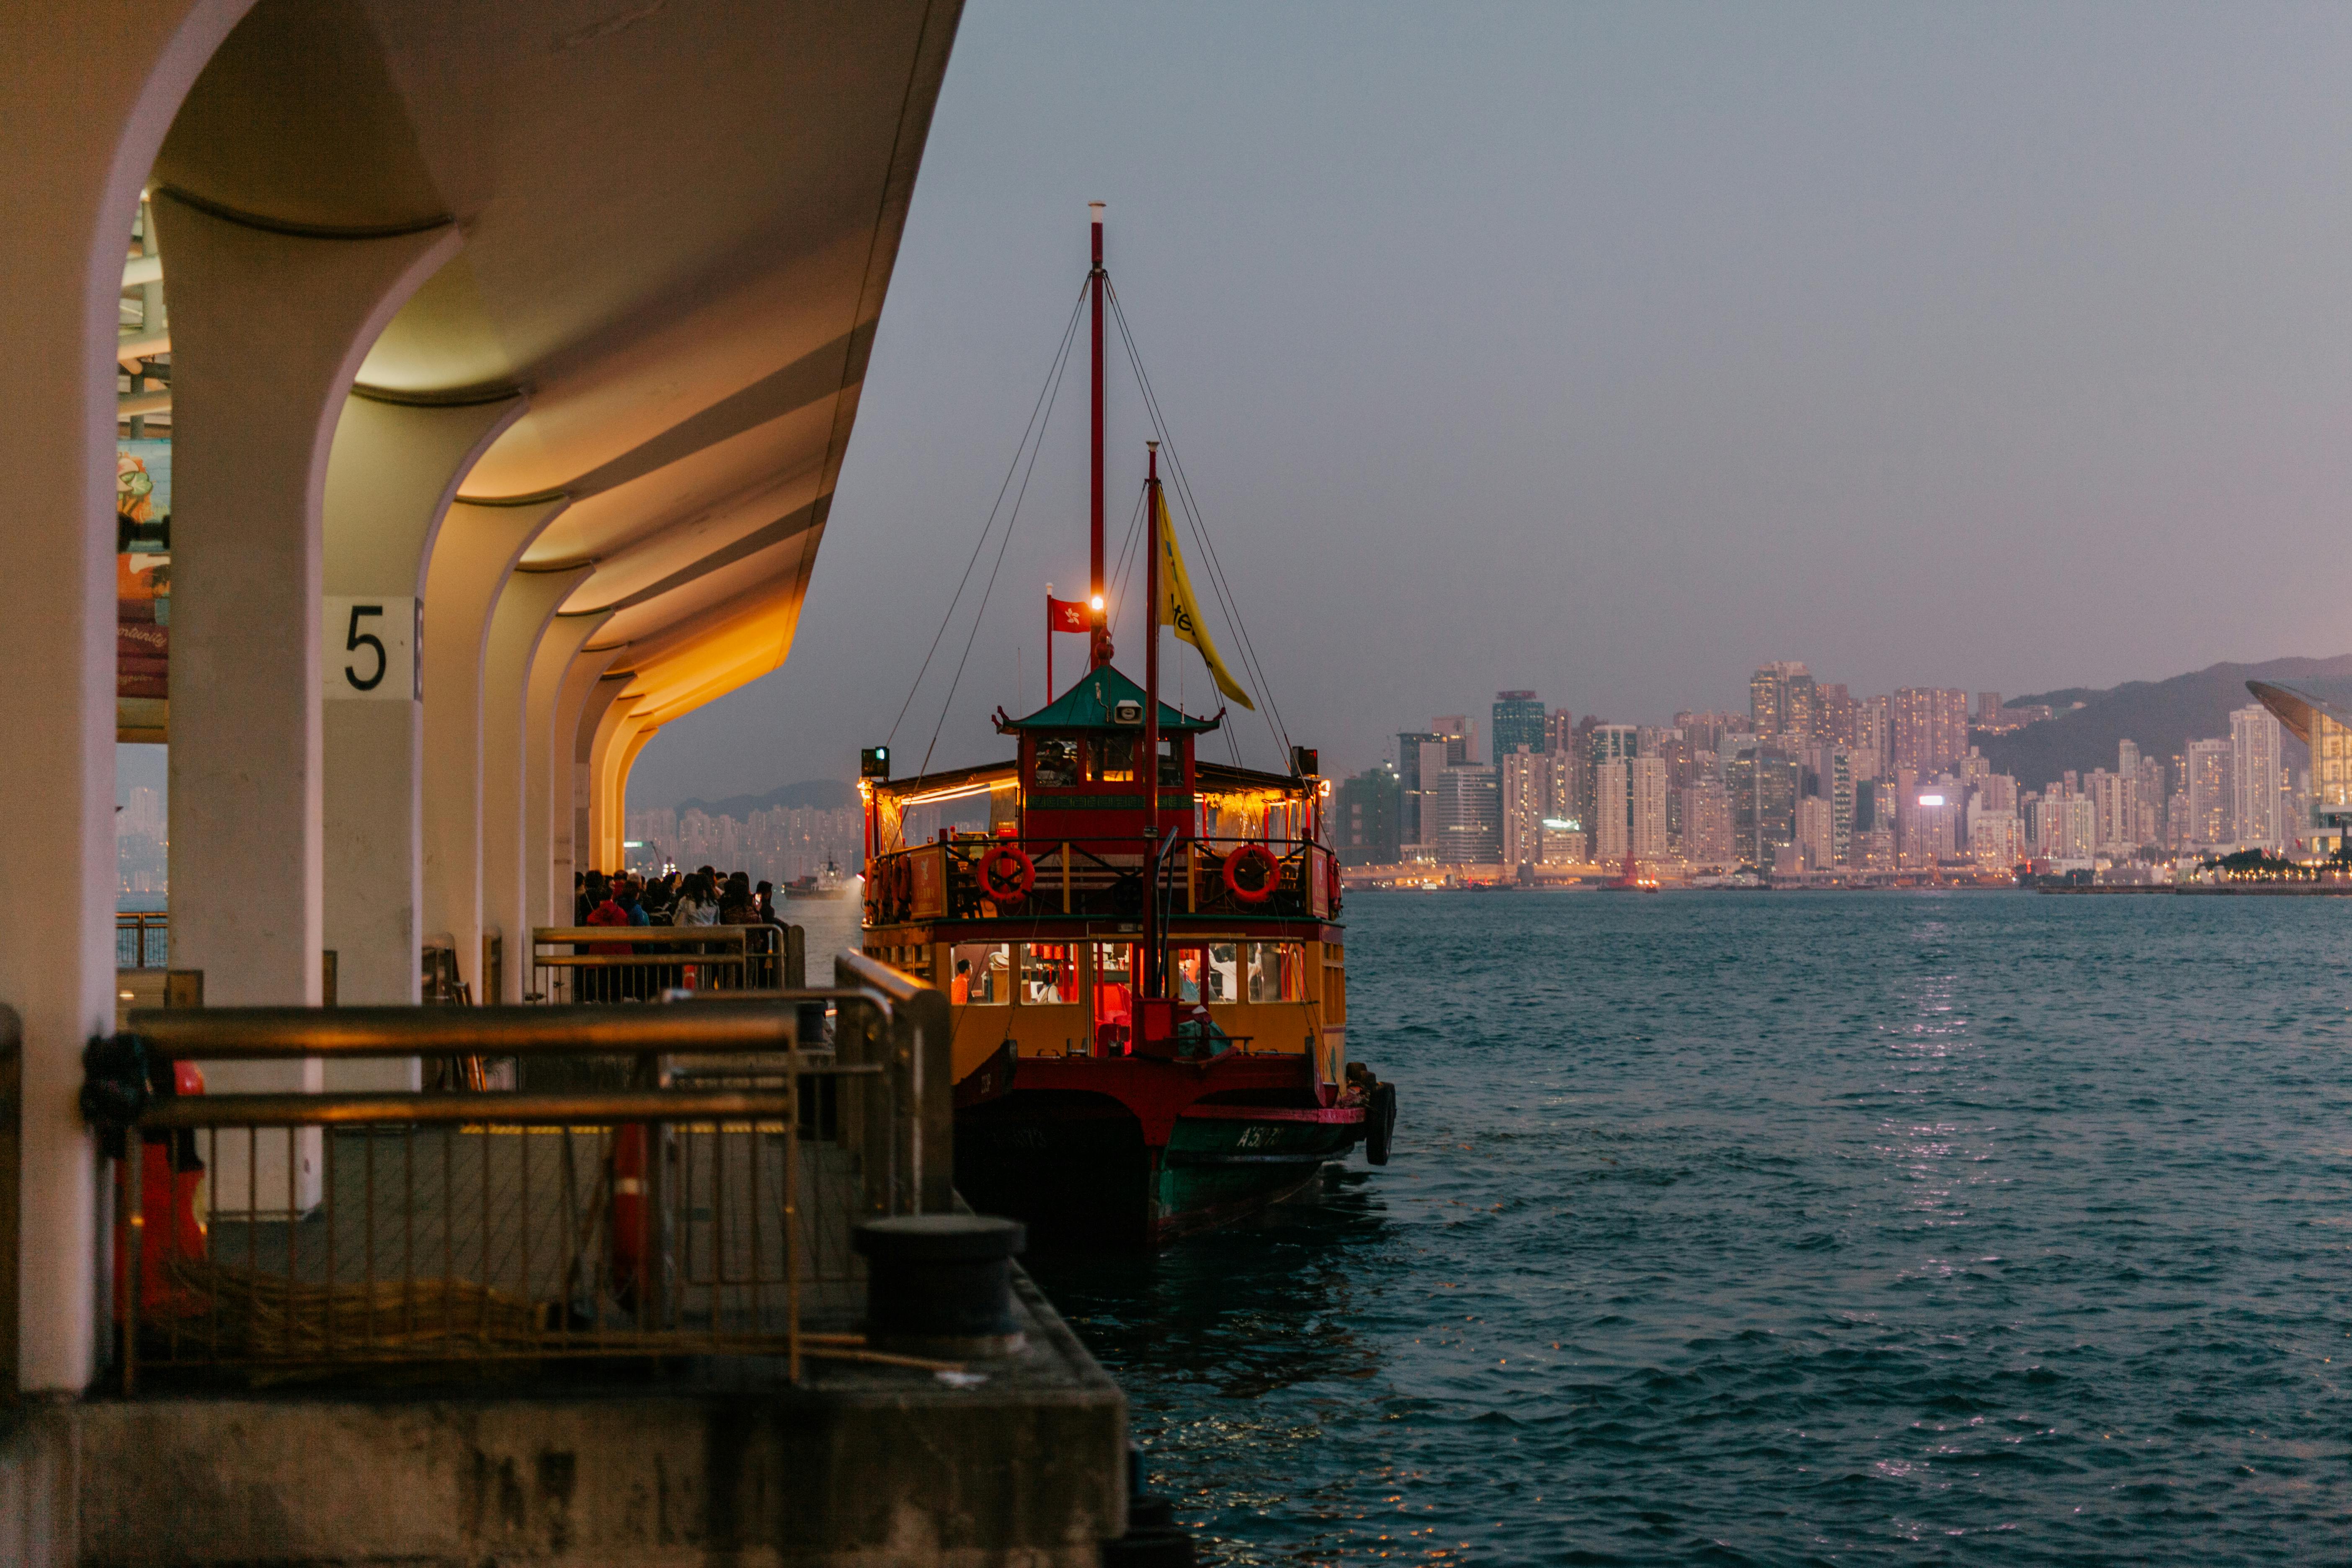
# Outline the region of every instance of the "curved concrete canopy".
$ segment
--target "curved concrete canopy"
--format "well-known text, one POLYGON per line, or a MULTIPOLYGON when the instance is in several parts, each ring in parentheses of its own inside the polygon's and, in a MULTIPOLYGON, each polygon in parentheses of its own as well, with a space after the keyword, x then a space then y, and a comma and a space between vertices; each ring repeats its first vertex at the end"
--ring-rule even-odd
POLYGON ((838 471, 961 0, 686 4, 674 0, 499 0, 457 8, 422 0, 260 0, 213 58, 174 121, 153 179, 184 199, 266 227, 325 234, 380 234, 456 221, 465 247, 401 310, 365 359, 358 395, 445 404, 523 394, 529 407, 478 460, 459 490, 472 503, 565 500, 523 555, 524 571, 590 564, 565 613, 614 612, 593 640, 635 675, 630 691, 664 718, 776 668, 786 653, 838 471))

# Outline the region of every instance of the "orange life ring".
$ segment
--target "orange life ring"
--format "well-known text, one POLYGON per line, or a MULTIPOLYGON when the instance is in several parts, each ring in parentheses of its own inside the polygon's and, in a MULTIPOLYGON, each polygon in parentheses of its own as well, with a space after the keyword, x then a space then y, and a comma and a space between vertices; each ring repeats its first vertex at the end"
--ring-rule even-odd
POLYGON ((1034 860, 1014 843, 1000 843, 982 855, 978 865, 979 877, 985 897, 999 904, 1017 903, 1027 897, 1035 884, 1035 869, 1034 860))
POLYGON ((1221 878, 1226 889, 1238 901, 1253 905, 1265 902, 1278 887, 1280 873, 1279 863, 1268 849, 1257 844, 1244 844, 1225 858, 1221 878), (1244 868, 1248 868, 1249 881, 1244 879, 1244 868))

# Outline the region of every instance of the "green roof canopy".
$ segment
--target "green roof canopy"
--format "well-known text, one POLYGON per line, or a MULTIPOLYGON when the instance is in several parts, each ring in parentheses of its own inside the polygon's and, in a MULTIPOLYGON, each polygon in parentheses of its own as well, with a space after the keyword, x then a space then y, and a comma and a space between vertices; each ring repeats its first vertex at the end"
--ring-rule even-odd
MULTIPOLYGON (((1130 723, 1115 721, 1111 715, 1115 705, 1122 701, 1135 701, 1139 715, 1145 696, 1144 689, 1109 665, 1096 668, 1046 707, 1024 718, 1006 721, 1000 725, 1002 731, 1098 730, 1141 732, 1141 721, 1130 723)), ((1162 733, 1207 731, 1217 728, 1220 721, 1187 715, 1162 701, 1160 705, 1160 728, 1162 733)))

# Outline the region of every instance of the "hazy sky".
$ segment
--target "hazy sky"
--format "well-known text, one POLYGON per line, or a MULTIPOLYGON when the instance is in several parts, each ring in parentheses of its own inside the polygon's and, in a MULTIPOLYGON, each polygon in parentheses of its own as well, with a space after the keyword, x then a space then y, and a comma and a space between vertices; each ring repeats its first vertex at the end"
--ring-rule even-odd
MULTIPOLYGON (((1756 662, 1792 657, 1862 692, 1920 683, 2024 691, 2167 676, 2211 662, 2352 649, 2339 542, 2352 471, 2352 8, 2215 5, 1066 5, 971 0, 954 50, 810 603, 785 668, 663 731, 635 767, 639 805, 851 774, 856 748, 887 737, 996 494, 1085 271, 1085 201, 1110 203, 1109 265, 1293 738, 1351 770, 1439 712, 1483 711, 1503 686, 1617 721, 1663 721, 1679 706, 1741 706, 1756 662)), ((998 756, 986 715, 1041 699, 1044 584, 1073 592, 1086 575, 1083 362, 1072 371, 933 765, 998 756)), ((1130 382, 1113 376, 1113 552, 1141 479, 1143 423, 1130 382)), ((946 694, 937 668, 896 736, 901 773, 920 760, 946 694)), ((1242 730, 1250 761, 1274 760, 1263 723, 1242 730)))

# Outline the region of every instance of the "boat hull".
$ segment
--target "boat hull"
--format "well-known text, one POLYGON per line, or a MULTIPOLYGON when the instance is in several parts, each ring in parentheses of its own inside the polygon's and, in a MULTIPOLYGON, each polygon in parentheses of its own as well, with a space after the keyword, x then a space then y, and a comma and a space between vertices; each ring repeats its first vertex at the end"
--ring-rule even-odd
POLYGON ((1042 1248, 1152 1248, 1247 1217, 1299 1191, 1330 1161, 1344 1158, 1365 1135, 1365 1110, 1354 1096, 1323 1106, 1310 1093, 1210 1088, 1217 1079, 1178 1064, 1101 1063, 1078 1067, 1023 1061, 1011 1090, 958 1110, 955 1162, 957 1188, 977 1211, 1022 1218, 1042 1248))

